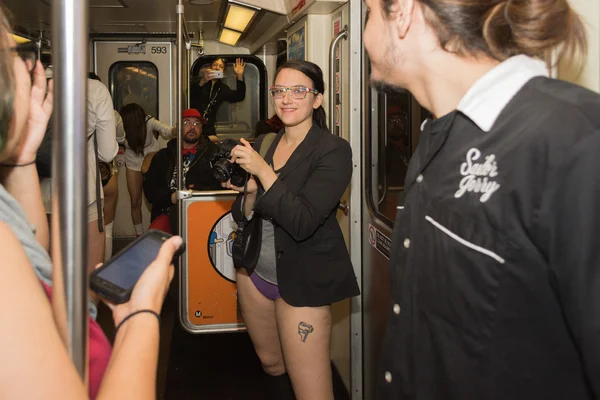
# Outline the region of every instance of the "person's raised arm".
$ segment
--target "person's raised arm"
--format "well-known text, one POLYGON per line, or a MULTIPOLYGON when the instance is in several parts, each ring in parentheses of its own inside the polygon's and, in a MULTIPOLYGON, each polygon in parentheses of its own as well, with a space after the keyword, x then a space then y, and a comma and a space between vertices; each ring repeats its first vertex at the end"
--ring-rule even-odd
POLYGON ((23 133, 19 132, 15 134, 24 136, 21 143, 11 156, 0 165, 0 182, 11 195, 19 202, 31 224, 35 227, 37 240, 45 249, 49 250, 49 239, 48 224, 42 199, 39 179, 35 163, 36 154, 45 134, 47 125, 53 108, 53 82, 48 83, 48 93, 45 88, 47 84, 42 64, 38 61, 34 71, 34 79, 31 91, 29 116, 23 133))
POLYGON ((154 118, 150 118, 148 121, 148 132, 158 132, 163 138, 167 139, 171 139, 172 137, 176 136, 177 132, 177 128, 164 124, 158 120, 154 118))
POLYGON ((244 74, 246 63, 238 58, 234 67, 234 72, 236 76, 236 86, 235 91, 226 86, 222 85, 223 92, 222 97, 225 101, 232 103, 240 102, 245 99, 246 89, 246 85, 244 79, 244 74))

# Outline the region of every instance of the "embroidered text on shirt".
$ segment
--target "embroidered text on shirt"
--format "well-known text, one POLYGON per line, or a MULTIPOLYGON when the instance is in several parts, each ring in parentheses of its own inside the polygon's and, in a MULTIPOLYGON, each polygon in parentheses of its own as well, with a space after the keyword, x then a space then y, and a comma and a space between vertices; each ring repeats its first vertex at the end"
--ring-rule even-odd
POLYGON ((482 163, 473 162, 478 160, 481 156, 481 152, 476 148, 471 148, 466 155, 466 162, 461 163, 460 172, 464 177, 460 182, 459 189, 455 194, 455 198, 460 198, 466 192, 482 193, 480 200, 483 203, 487 201, 496 190, 500 189, 500 184, 490 179, 498 175, 497 168, 497 163, 493 154, 485 157, 485 161, 482 163))

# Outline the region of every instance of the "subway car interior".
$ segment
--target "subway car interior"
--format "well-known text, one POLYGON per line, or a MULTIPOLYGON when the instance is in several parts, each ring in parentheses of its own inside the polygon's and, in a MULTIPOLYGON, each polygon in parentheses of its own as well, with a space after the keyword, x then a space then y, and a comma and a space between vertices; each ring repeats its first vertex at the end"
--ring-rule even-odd
MULTIPOLYGON (((408 91, 392 94, 379 93, 368 86, 370 65, 361 39, 367 10, 361 0, 4 0, 2 4, 18 39, 35 43, 44 66, 51 69, 83 62, 109 90, 115 111, 130 103, 140 104, 146 113, 169 127, 180 127, 182 110, 193 107, 193 90, 216 60, 224 61, 222 82, 233 90, 238 84, 235 70, 239 59, 245 64, 244 77, 246 92, 242 101, 223 102, 214 115, 215 141, 248 139, 251 143, 259 134, 258 127, 275 114, 268 92, 277 68, 290 59, 310 60, 322 68, 325 78, 324 106, 330 131, 348 141, 353 149, 353 175, 336 213, 362 294, 332 305, 331 361, 336 399, 374 399, 375 378, 390 303, 389 268, 391 236, 398 204, 402 202, 405 176, 410 158, 418 144, 421 124, 430 115, 408 91)), ((237 300, 231 245, 235 231, 228 208, 236 197, 233 191, 195 192, 191 190, 178 197, 180 234, 187 245, 162 311, 157 392, 158 399, 263 399, 264 373, 245 328, 237 300)), ((133 200, 128 187, 125 154, 121 149, 114 160, 118 185, 112 237, 113 255, 133 241, 137 233, 131 214, 133 200)), ((599 90, 598 65, 590 65, 577 77, 583 85, 599 90)), ((98 321, 111 341, 114 329, 110 309, 99 306, 98 321)), ((598 14, 591 29, 596 29, 590 52, 596 58, 600 50, 598 29, 600 10, 592 10, 598 14)), ((151 206, 144 196, 141 202, 142 225, 146 230, 150 224, 151 206)), ((68 107, 60 93, 55 94, 55 109, 68 107)), ((158 148, 165 148, 169 139, 157 134, 158 148)), ((84 247, 84 241, 74 241, 84 247)))

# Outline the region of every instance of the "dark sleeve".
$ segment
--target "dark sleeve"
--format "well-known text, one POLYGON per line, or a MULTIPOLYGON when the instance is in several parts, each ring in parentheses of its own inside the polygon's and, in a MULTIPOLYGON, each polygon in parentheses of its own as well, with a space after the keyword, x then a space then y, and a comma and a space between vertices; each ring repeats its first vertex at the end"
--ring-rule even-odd
POLYGON ((171 201, 171 195, 173 192, 170 188, 168 178, 165 182, 165 176, 169 176, 169 171, 164 171, 170 165, 168 150, 164 149, 154 155, 148 170, 144 176, 143 186, 144 194, 153 207, 161 208, 165 208, 173 205, 171 201))
POLYGON ((246 89, 245 81, 236 79, 236 89, 234 90, 230 89, 227 85, 223 84, 222 87, 222 93, 223 91, 222 99, 231 103, 234 103, 242 101, 245 99, 246 89))
POLYGON ((595 398, 600 398, 600 309, 600 179, 598 173, 600 169, 600 131, 582 140, 568 152, 564 160, 549 180, 549 187, 544 193, 536 227, 541 239, 543 252, 549 262, 550 272, 557 287, 559 300, 572 336, 581 355, 588 380, 595 398))
POLYGON ((322 225, 340 200, 350 181, 352 170, 352 153, 349 143, 340 138, 333 149, 321 156, 302 190, 296 195, 290 192, 281 180, 277 179, 268 191, 264 194, 255 207, 259 212, 272 218, 297 241, 305 240, 314 234, 318 227, 322 225))

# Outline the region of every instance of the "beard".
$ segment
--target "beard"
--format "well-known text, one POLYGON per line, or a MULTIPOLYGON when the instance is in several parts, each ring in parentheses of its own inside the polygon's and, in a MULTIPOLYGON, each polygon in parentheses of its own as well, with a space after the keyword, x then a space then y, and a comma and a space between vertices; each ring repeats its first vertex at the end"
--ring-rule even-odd
MULTIPOLYGON (((193 137, 188 137, 188 133, 190 133, 191 132, 187 132, 183 137, 183 141, 188 144, 194 144, 198 143, 200 139, 200 135, 196 135, 192 138, 193 137)), ((195 131, 194 134, 196 133, 195 131)))
POLYGON ((387 83, 385 81, 381 80, 377 80, 371 79, 370 82, 371 87, 373 87, 377 92, 387 94, 394 94, 406 92, 407 91, 403 88, 399 86, 387 83))

